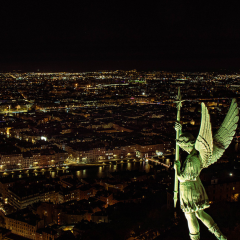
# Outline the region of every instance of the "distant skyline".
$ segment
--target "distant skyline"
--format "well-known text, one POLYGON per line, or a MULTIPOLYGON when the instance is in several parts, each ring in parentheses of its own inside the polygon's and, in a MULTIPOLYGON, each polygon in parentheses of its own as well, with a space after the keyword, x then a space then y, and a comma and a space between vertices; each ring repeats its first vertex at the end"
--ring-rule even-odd
POLYGON ((109 4, 105 1, 95 3, 88 1, 74 2, 62 4, 51 3, 43 4, 35 2, 25 5, 19 2, 14 5, 6 3, 0 8, 0 28, 1 32, 0 57, 0 71, 20 70, 27 71, 35 71, 39 69, 43 71, 83 71, 108 69, 167 70, 193 70, 240 69, 240 49, 239 45, 240 39, 240 23, 238 17, 238 8, 232 4, 220 3, 216 4, 210 3, 205 4, 196 2, 162 1, 158 3, 130 3, 126 5, 122 3, 113 3, 109 4))

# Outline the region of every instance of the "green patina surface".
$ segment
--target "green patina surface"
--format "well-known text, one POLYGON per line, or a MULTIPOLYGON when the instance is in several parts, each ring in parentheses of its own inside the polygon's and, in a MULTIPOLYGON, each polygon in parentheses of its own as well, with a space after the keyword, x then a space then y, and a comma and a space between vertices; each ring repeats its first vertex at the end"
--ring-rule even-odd
POLYGON ((200 239, 200 233, 198 219, 202 221, 205 226, 220 240, 227 239, 221 232, 212 218, 208 214, 204 212, 204 209, 209 207, 209 202, 208 197, 199 177, 202 169, 207 167, 216 162, 223 154, 230 144, 236 131, 238 119, 239 121, 237 103, 235 99, 233 99, 229 110, 222 124, 216 133, 212 135, 212 129, 208 110, 204 103, 201 104, 202 109, 201 124, 199 134, 196 140, 190 133, 182 133, 182 127, 180 123, 180 104, 181 98, 178 97, 178 118, 175 127, 177 134, 176 143, 181 149, 189 153, 188 157, 186 158, 181 167, 181 164, 179 160, 179 153, 176 149, 176 159, 174 167, 176 172, 175 179, 175 184, 174 199, 176 202, 176 196, 178 185, 178 181, 180 182, 179 191, 180 205, 185 215, 188 222, 189 230, 191 239, 200 239))

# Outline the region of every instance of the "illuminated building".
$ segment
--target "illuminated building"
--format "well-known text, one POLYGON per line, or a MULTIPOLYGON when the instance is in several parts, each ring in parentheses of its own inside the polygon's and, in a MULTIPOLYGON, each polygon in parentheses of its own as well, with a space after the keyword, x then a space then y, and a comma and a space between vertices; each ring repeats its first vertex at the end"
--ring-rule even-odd
POLYGON ((214 202, 217 201, 217 202, 220 201, 238 202, 240 198, 240 182, 237 181, 235 182, 219 183, 217 182, 210 185, 206 187, 207 192, 209 199, 209 200, 214 202))
POLYGON ((26 211, 28 210, 23 210, 23 212, 19 213, 13 213, 5 217, 6 228, 12 231, 12 233, 31 239, 36 239, 36 231, 40 228, 44 227, 44 221, 40 219, 35 215, 30 212, 26 211))

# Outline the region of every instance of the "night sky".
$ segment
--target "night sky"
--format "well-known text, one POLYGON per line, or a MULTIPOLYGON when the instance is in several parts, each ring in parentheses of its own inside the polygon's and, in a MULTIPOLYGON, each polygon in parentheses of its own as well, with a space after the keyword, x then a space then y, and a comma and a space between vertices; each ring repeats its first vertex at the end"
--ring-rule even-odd
POLYGON ((204 1, 168 1, 162 0, 157 3, 150 1, 130 1, 126 2, 114 1, 82 1, 67 1, 63 4, 57 1, 50 1, 46 3, 42 1, 33 1, 24 5, 24 1, 4 1, 0 8, 0 42, 0 71, 16 70, 31 71, 78 71, 121 69, 154 70, 214 70, 222 68, 233 69, 240 69, 240 31, 239 8, 235 5, 231 4, 226 1, 218 2, 210 1, 204 5, 204 1))

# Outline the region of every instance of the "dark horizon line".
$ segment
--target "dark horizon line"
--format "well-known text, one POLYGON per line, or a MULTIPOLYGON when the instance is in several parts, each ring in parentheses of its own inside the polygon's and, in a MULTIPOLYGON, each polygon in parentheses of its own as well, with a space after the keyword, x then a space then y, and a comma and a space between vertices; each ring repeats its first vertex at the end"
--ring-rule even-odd
POLYGON ((152 71, 160 71, 183 72, 197 72, 234 71, 240 71, 240 58, 199 58, 191 59, 187 58, 163 59, 151 59, 147 58, 133 59, 98 59, 74 60, 76 59, 54 60, 55 59, 50 60, 30 61, 32 60, 24 61, 0 61, 0 72, 9 72, 13 71, 30 72, 87 72, 122 70, 127 71, 135 69, 138 71, 152 71))
POLYGON ((42 73, 56 73, 60 72, 71 73, 75 73, 94 72, 115 71, 130 71, 135 70, 138 72, 169 72, 176 73, 185 72, 183 73, 189 72, 194 73, 196 72, 201 73, 205 72, 212 73, 216 72, 217 73, 239 72, 240 74, 240 68, 231 69, 225 68, 219 68, 199 69, 195 68, 191 69, 147 69, 144 70, 135 68, 121 69, 123 68, 110 69, 106 69, 105 67, 105 69, 77 70, 74 69, 70 70, 49 70, 45 69, 29 70, 19 69, 1 70, 0 68, 0 73, 15 73, 13 72, 20 73, 28 73, 32 72, 37 73, 37 72, 42 73))
POLYGON ((17 69, 19 68, 4 70, 0 69, 0 73, 14 73, 12 72, 21 73, 27 73, 31 72, 38 73, 36 72, 43 73, 56 73, 60 72, 73 73, 96 72, 111 71, 130 71, 135 70, 138 72, 173 72, 171 73, 190 72, 192 73, 197 72, 201 73, 205 72, 214 73, 214 72, 219 73, 230 73, 234 72, 236 73, 240 73, 240 68, 206 68, 190 68, 188 69, 184 68, 184 69, 180 68, 176 68, 152 69, 141 69, 133 67, 131 68, 100 68, 83 70, 77 69, 70 69, 72 70, 64 69, 55 69, 57 70, 51 69, 46 69, 42 68, 25 70, 26 69, 17 69))

